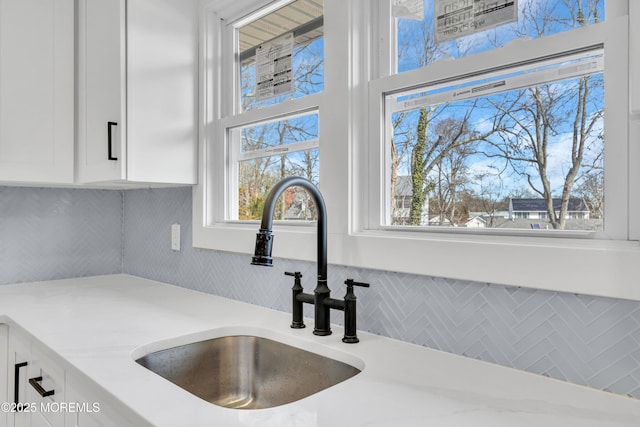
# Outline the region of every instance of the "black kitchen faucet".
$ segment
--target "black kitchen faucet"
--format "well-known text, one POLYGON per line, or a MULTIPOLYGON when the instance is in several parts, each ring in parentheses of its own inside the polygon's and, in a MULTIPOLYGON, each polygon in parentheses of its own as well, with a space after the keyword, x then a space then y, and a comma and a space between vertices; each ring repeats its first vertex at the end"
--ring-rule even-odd
POLYGON ((304 293, 301 282, 302 274, 298 272, 286 272, 285 274, 294 277, 294 285, 292 289, 293 306, 292 310, 293 318, 291 328, 304 328, 302 309, 303 303, 314 304, 314 334, 323 336, 332 334, 330 326, 330 308, 344 311, 345 315, 343 343, 355 343, 359 342, 356 331, 356 298, 353 290, 353 286, 369 287, 369 284, 356 282, 351 279, 346 279, 347 292, 343 300, 335 299, 330 297, 330 290, 327 284, 327 218, 326 209, 323 197, 315 185, 305 178, 299 177, 289 177, 278 182, 270 191, 264 205, 261 226, 256 239, 255 252, 251 262, 253 265, 272 266, 272 251, 273 237, 272 233, 273 217, 276 201, 282 192, 289 187, 296 186, 304 188, 315 200, 318 214, 317 227, 317 285, 313 294, 304 293))

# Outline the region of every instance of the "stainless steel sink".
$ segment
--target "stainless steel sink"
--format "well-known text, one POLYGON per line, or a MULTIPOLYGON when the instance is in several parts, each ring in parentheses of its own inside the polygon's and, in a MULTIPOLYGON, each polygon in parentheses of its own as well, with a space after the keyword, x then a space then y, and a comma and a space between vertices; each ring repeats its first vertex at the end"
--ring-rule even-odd
POLYGON ((273 407, 296 401, 326 389, 359 374, 360 370, 346 363, 269 339, 255 336, 227 336, 193 343, 154 352, 140 358, 136 362, 202 399, 223 407, 239 409, 256 409, 273 407))

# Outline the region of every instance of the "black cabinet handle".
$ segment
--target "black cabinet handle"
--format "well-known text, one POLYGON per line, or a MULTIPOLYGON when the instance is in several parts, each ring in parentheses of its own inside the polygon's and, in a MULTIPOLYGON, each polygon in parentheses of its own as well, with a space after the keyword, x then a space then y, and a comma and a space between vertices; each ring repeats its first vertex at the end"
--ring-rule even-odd
POLYGON ((112 128, 113 126, 117 126, 117 122, 108 122, 108 160, 114 160, 114 161, 118 160, 118 158, 113 156, 112 151, 112 128))
POLYGON ((43 381, 43 376, 39 376, 29 379, 29 383, 38 393, 41 397, 45 397, 50 396, 55 394, 55 390, 46 390, 40 385, 40 381, 43 381))
POLYGON ((28 362, 16 363, 14 369, 14 400, 16 411, 23 411, 23 405, 19 401, 19 385, 20 369, 28 365, 28 362))

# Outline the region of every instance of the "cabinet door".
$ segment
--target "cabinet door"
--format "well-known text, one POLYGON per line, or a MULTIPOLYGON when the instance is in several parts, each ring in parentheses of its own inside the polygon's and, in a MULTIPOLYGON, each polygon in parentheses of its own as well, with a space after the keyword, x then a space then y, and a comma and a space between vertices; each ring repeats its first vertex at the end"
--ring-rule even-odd
MULTIPOLYGON (((9 402, 8 391, 9 391, 8 370, 9 361, 8 358, 8 328, 6 324, 0 324, 0 403, 9 402)), ((7 415, 6 411, 0 411, 0 427, 7 427, 7 415)))
MULTIPOLYGON (((28 395, 28 377, 31 349, 31 345, 29 341, 16 333, 14 329, 9 330, 8 361, 8 400, 9 403, 29 404, 28 395)), ((27 426, 31 423, 30 416, 31 412, 30 410, 21 412, 12 411, 7 414, 7 425, 12 427, 27 426)))
POLYGON ((125 42, 125 0, 80 0, 78 4, 78 62, 79 66, 78 79, 79 88, 78 107, 78 178, 80 182, 97 182, 125 179, 124 168, 126 154, 124 137, 126 128, 124 98, 125 42))
POLYGON ((27 400, 34 405, 38 409, 31 414, 31 427, 42 425, 43 426, 63 427, 65 413, 60 406, 66 403, 65 396, 65 374, 63 368, 54 361, 45 350, 34 344, 32 347, 29 369, 29 383, 27 389, 27 400))
POLYGON ((40 413, 38 412, 34 412, 36 413, 31 414, 31 422, 29 427, 55 427, 54 425, 50 424, 46 418, 40 413))
POLYGON ((113 405, 108 398, 102 394, 93 392, 97 385, 87 385, 81 386, 75 383, 67 377, 66 390, 66 398, 68 402, 75 402, 78 406, 78 410, 72 413, 68 413, 65 419, 64 427, 110 427, 133 426, 146 426, 149 424, 135 416, 128 415, 132 411, 121 404, 117 405, 113 405))
POLYGON ((73 166, 74 146, 74 0, 0 0, 0 181, 14 182, 71 183, 74 178, 73 166))
POLYGON ((196 184, 197 132, 198 26, 198 2, 193 0, 127 0, 127 177, 128 181, 163 183, 196 184))

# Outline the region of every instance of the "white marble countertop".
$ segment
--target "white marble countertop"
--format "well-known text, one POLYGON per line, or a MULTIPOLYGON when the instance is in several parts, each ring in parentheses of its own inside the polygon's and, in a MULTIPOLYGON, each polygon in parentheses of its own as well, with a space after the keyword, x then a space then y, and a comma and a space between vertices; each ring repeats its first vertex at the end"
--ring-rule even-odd
POLYGON ((640 426, 640 400, 625 397, 366 333, 359 333, 360 344, 350 345, 341 342, 342 329, 335 325, 333 336, 315 337, 309 328, 298 330, 289 328, 290 314, 125 275, 114 275, 25 284, 0 286, 0 322, 18 325, 58 356, 65 369, 86 375, 154 426, 305 426, 474 426, 508 427, 543 426, 640 426), (211 337, 246 333, 264 336, 349 362, 364 368, 360 374, 331 388, 290 404, 263 410, 237 410, 218 407, 194 396, 135 363, 134 358, 155 350, 211 337))

